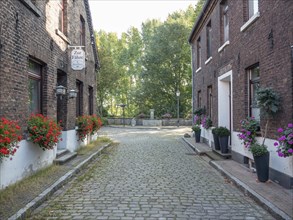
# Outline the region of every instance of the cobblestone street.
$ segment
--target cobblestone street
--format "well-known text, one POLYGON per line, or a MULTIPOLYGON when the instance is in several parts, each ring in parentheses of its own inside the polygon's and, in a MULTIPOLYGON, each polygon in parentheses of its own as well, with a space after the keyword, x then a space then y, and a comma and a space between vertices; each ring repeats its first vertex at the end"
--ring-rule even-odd
POLYGON ((106 127, 100 131, 119 143, 110 150, 108 154, 102 156, 100 160, 94 161, 86 173, 81 174, 62 189, 57 191, 52 197, 35 211, 29 219, 137 219, 260 219, 274 219, 270 214, 241 192, 237 188, 227 181, 201 157, 192 153, 191 149, 181 140, 183 133, 190 132, 190 128, 168 129, 152 129, 116 128, 106 127))

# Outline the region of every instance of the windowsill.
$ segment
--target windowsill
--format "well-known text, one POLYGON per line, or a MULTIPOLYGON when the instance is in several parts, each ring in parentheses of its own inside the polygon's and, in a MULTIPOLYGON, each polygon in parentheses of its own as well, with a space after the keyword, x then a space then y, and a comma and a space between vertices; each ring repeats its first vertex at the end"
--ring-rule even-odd
POLYGON ((71 42, 68 38, 68 37, 65 36, 60 30, 56 29, 56 34, 60 37, 66 42, 69 44, 71 44, 71 42))
POLYGON ((218 50, 219 53, 224 50, 224 48, 230 44, 230 41, 229 40, 225 42, 218 50))
POLYGON ((201 72, 201 67, 199 67, 196 71, 197 74, 200 70, 201 72))
POLYGON ((241 26, 240 31, 242 32, 244 31, 256 21, 260 16, 260 12, 258 12, 252 16, 245 24, 241 26))
POLYGON ((212 59, 212 57, 210 57, 205 61, 205 65, 207 65, 212 59))
POLYGON ((18 0, 25 5, 28 9, 34 13, 37 17, 41 17, 42 13, 31 1, 32 0, 18 0))

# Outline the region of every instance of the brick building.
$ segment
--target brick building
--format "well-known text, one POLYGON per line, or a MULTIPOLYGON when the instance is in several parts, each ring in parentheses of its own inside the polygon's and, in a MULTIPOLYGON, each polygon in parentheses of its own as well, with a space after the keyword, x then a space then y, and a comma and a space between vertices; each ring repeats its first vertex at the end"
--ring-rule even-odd
MULTIPOLYGON (((293 115, 293 34, 292 30, 293 24, 293 2, 281 0, 207 0, 200 15, 195 23, 189 38, 189 42, 192 48, 193 101, 193 109, 200 107, 205 107, 215 126, 225 126, 231 130, 231 138, 230 143, 232 159, 247 165, 252 158, 251 153, 243 146, 237 136, 240 130, 240 120, 252 115, 259 120, 263 129, 264 122, 259 110, 254 104, 256 87, 272 87, 281 97, 281 110, 272 121, 269 128, 269 137, 266 142, 270 152, 270 178, 287 188, 291 188, 293 184, 293 158, 279 158, 273 144, 276 139, 276 130, 280 127, 285 127, 288 123, 292 123, 293 115)), ((204 140, 213 146, 213 140, 204 140)), ((210 139, 207 135, 204 139, 210 139)))
MULTIPOLYGON (((96 105, 96 72, 99 66, 95 40, 88 0, 48 0, 44 1, 32 0, 6 0, 0 2, 0 116, 19 121, 25 134, 27 118, 33 113, 40 113, 61 121, 64 129, 62 135, 63 141, 58 144, 58 149, 66 148, 73 152, 80 144, 77 140, 75 128, 76 116, 95 113, 96 105), (82 49, 85 54, 85 68, 77 67, 78 71, 71 68, 71 54, 74 49, 82 49), (67 92, 63 95, 56 95, 56 86, 64 86, 67 92), (69 92, 77 93, 77 98, 70 98, 69 92)), ((55 150, 45 156, 29 146, 28 141, 24 140, 20 143, 20 151, 8 166, 6 161, 0 162, 1 176, 0 188, 23 177, 24 173, 28 173, 51 163, 57 154, 55 150), (22 155, 26 157, 31 154, 45 159, 38 162, 32 160, 26 164, 16 163, 21 160, 22 155), (21 171, 13 176, 7 172, 7 166, 23 167, 21 171), (27 148, 32 152, 26 152, 27 148)))

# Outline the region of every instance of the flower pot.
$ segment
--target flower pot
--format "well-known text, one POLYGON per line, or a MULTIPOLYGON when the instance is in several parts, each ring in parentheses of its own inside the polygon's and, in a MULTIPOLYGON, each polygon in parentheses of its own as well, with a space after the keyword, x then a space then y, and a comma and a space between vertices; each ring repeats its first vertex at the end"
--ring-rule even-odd
POLYGON ((220 148, 219 137, 215 134, 213 134, 214 146, 215 150, 220 150, 220 148))
POLYGON ((196 132, 195 133, 195 139, 196 143, 199 143, 200 141, 201 134, 201 130, 196 132))
POLYGON ((264 182, 268 181, 269 177, 269 161, 270 155, 268 151, 267 153, 261 156, 253 156, 254 158, 255 165, 258 179, 260 182, 264 182))
POLYGON ((221 136, 220 138, 219 136, 219 141, 221 152, 222 153, 228 153, 228 144, 229 136, 221 136))

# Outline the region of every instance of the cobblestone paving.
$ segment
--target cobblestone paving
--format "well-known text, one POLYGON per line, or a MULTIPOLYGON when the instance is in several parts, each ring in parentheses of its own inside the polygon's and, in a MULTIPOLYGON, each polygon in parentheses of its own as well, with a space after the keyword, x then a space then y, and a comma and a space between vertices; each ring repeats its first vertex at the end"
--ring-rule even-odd
POLYGON ((198 156, 190 154, 190 150, 181 140, 184 130, 149 130, 107 128, 103 131, 108 133, 110 137, 121 143, 105 157, 95 163, 82 178, 76 178, 68 186, 61 190, 47 202, 35 211, 30 219, 134 219, 138 220, 143 219, 251 219, 274 219, 271 215, 227 181, 205 161, 198 156))

